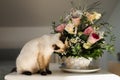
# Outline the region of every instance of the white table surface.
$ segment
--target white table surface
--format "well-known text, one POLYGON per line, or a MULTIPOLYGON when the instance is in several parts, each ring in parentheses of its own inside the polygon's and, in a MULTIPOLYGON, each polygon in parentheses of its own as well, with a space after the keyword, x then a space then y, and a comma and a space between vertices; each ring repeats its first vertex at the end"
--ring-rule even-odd
POLYGON ((64 72, 59 69, 60 65, 56 64, 50 64, 50 68, 52 72, 52 74, 51 75, 43 76, 39 75, 41 74, 34 74, 30 76, 19 74, 18 74, 15 72, 7 74, 4 78, 6 79, 4 80, 120 80, 120 77, 116 75, 103 70, 97 71, 99 72, 91 73, 74 73, 64 72))

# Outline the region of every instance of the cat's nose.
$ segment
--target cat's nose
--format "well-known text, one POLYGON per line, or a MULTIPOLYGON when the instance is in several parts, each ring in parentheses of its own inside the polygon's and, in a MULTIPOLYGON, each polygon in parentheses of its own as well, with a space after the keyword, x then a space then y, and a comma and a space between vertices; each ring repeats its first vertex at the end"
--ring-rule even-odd
POLYGON ((62 48, 61 53, 65 52, 64 48, 63 50, 62 48))

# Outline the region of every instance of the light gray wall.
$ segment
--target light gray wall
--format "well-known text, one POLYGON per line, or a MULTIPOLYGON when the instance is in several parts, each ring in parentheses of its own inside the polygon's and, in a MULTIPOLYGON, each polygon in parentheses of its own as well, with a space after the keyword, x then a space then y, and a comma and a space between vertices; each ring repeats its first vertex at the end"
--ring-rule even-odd
POLYGON ((112 33, 116 36, 115 47, 115 52, 114 53, 110 55, 111 54, 106 54, 107 52, 104 54, 100 62, 101 66, 106 69, 108 69, 108 65, 110 61, 116 61, 114 62, 118 61, 117 57, 117 53, 120 52, 120 30, 119 32, 120 28, 120 1, 119 0, 117 4, 116 5, 116 6, 108 20, 108 22, 112 25, 113 29, 112 27, 112 33))
MULTIPOLYGON (((33 26, 31 27, 38 26, 50 26, 52 21, 54 21, 58 20, 60 16, 64 16, 66 11, 67 12, 68 12, 72 6, 70 5, 70 1, 73 1, 71 0, 0 0, 0 26, 3 27, 5 26, 10 27, 8 26, 14 27, 12 26, 16 27, 16 26, 20 27, 24 26, 23 27, 29 26, 27 27, 33 26)), ((100 6, 100 11, 105 11, 106 13, 105 17, 103 18, 106 20, 108 19, 114 8, 118 0, 100 0, 102 4, 100 6)), ((79 4, 83 5, 84 4, 86 5, 92 3, 96 1, 97 0, 74 0, 76 4, 76 6, 79 4)))
POLYGON ((114 33, 116 37, 115 46, 115 55, 109 55, 109 59, 111 59, 115 61, 117 60, 117 56, 116 55, 119 51, 120 53, 120 2, 119 0, 118 4, 114 10, 113 13, 109 19, 109 23, 112 24, 113 28, 113 33, 114 33))
POLYGON ((0 48, 21 48, 26 42, 30 40, 41 36, 45 34, 50 34, 51 30, 52 32, 50 25, 49 27, 43 26, 45 27, 0 27, 0 48))
POLYGON ((19 26, 19 27, 24 26, 30 26, 28 27, 33 26, 31 27, 36 26, 46 26, 50 25, 51 22, 55 20, 53 19, 59 18, 58 14, 59 15, 63 15, 65 13, 63 13, 64 11, 69 9, 70 7, 69 3, 68 5, 69 0, 0 0, 0 26, 16 26, 14 27, 19 26))

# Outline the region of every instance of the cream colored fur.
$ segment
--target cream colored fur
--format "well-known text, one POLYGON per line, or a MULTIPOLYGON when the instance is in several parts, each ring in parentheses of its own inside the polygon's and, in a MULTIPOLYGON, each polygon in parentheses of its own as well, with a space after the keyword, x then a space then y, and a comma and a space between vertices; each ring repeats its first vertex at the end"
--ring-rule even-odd
POLYGON ((45 35, 39 38, 35 39, 32 40, 25 44, 16 60, 16 65, 18 74, 19 73, 21 73, 25 71, 30 71, 32 73, 38 72, 37 71, 42 69, 43 71, 49 64, 50 58, 53 52, 55 51, 53 46, 53 45, 57 44, 56 45, 61 48, 57 51, 56 49, 57 52, 61 52, 64 51, 65 45, 59 40, 60 34, 53 34, 55 35, 50 35, 52 36, 45 35))

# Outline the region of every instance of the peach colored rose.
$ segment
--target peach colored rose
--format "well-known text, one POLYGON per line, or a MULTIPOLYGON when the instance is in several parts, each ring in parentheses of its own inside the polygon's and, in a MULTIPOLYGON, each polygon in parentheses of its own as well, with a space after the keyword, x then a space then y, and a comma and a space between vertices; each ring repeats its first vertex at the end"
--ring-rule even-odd
POLYGON ((55 31, 59 32, 63 32, 64 29, 66 25, 65 24, 62 24, 58 25, 55 29, 55 31))
POLYGON ((78 17, 76 18, 72 18, 72 22, 76 28, 80 23, 80 18, 78 17))
POLYGON ((86 14, 86 18, 87 17, 89 21, 93 23, 93 21, 95 18, 95 16, 94 15, 87 12, 86 14))
POLYGON ((86 35, 90 35, 93 31, 94 33, 94 30, 90 25, 89 27, 85 29, 83 33, 86 35))

